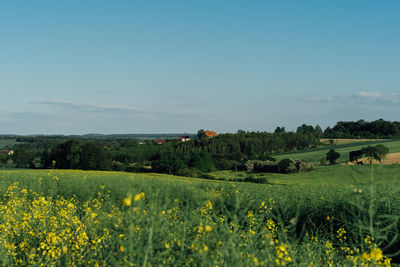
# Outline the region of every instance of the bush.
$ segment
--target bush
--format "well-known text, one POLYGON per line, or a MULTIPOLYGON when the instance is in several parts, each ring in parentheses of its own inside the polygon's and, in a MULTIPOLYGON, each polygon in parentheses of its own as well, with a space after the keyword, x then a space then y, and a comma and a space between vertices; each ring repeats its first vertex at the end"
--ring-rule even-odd
POLYGON ((298 170, 296 166, 296 161, 295 161, 291 159, 285 158, 287 159, 282 159, 278 164, 279 172, 284 173, 293 173, 298 171, 298 170))
POLYGON ((296 160, 295 163, 297 170, 297 172, 305 172, 313 170, 315 167, 316 166, 312 163, 305 162, 300 160, 296 160))
POLYGON ((202 175, 201 171, 195 168, 184 168, 177 171, 176 175, 180 176, 191 177, 197 178, 202 177, 202 175))
POLYGON ((247 171, 264 172, 271 172, 275 173, 279 171, 277 164, 273 161, 267 160, 263 161, 259 160, 250 160, 252 161, 247 161, 245 165, 247 171))
POLYGON ((268 181, 267 177, 259 177, 257 178, 253 175, 251 174, 249 175, 243 180, 244 182, 259 183, 265 184, 269 182, 268 181))

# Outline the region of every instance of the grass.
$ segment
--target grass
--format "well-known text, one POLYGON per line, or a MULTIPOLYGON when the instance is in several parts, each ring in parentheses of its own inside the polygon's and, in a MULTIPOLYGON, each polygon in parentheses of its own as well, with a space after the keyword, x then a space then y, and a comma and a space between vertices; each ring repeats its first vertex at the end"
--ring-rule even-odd
MULTIPOLYGON (((284 175, 280 174, 253 174, 268 177, 269 184, 260 184, 200 179, 158 174, 135 174, 129 173, 62 170, 20 170, 0 171, 0 265, 126 265, 226 265, 230 266, 287 265, 343 265, 383 263, 382 252, 393 253, 400 244, 396 237, 399 232, 400 205, 398 181, 400 166, 327 166, 308 173, 284 175)), ((230 179, 235 175, 239 177, 245 173, 218 172, 211 174, 230 179)))
POLYGON ((340 153, 340 157, 338 160, 339 163, 349 162, 349 152, 351 151, 358 150, 365 146, 372 145, 383 144, 389 148, 390 153, 400 152, 400 140, 388 140, 380 141, 374 141, 356 142, 339 145, 324 147, 302 151, 299 151, 286 153, 271 155, 275 158, 279 160, 286 158, 290 158, 304 160, 310 162, 320 162, 321 158, 326 157, 326 153, 331 149, 335 149, 336 151, 340 153))

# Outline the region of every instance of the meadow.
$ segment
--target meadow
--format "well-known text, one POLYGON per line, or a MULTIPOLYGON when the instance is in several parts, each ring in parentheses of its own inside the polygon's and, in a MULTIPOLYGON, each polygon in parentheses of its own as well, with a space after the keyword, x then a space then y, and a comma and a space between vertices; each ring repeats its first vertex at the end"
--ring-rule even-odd
POLYGON ((393 153, 400 152, 400 140, 385 140, 363 141, 358 141, 354 139, 356 141, 350 142, 348 139, 346 143, 330 146, 325 146, 312 149, 304 151, 303 150, 292 152, 277 154, 272 156, 278 160, 286 158, 290 158, 304 160, 310 162, 320 162, 322 158, 326 157, 326 153, 331 149, 335 149, 336 151, 340 153, 340 158, 336 161, 339 163, 344 163, 349 161, 349 152, 351 151, 358 150, 369 145, 374 146, 378 144, 381 144, 389 148, 389 153, 393 153))
MULTIPOLYGON (((189 178, 160 174, 145 174, 66 170, 18 170, 0 171, 0 265, 12 265, 107 266, 111 265, 122 266, 182 265, 223 266, 296 265, 304 266, 389 265, 397 260, 400 206, 398 181, 400 167, 396 165, 381 166, 332 166, 322 167, 312 172, 299 174, 257 174, 268 177, 268 184, 262 184, 189 178)), ((244 173, 220 172, 212 174, 228 178, 244 173)))

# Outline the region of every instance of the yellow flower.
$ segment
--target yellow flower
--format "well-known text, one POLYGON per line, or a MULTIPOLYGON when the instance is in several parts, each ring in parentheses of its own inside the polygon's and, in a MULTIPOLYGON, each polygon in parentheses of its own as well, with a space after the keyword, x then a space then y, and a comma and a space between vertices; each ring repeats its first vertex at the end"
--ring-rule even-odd
POLYGON ((258 264, 258 259, 259 258, 255 257, 254 256, 253 261, 255 264, 258 264))
POLYGON ((370 258, 376 261, 379 261, 383 259, 383 255, 381 249, 377 248, 375 248, 371 250, 370 254, 370 258))
POLYGON ((62 249, 62 251, 65 255, 68 251, 68 247, 67 246, 63 246, 62 249))
POLYGON ((126 206, 130 206, 131 204, 132 199, 129 195, 128 197, 123 199, 122 202, 123 205, 126 206))
POLYGON ((208 225, 206 226, 205 227, 205 231, 207 232, 211 232, 212 231, 212 227, 208 225))
POLYGON ((120 251, 123 252, 125 251, 125 249, 123 245, 120 245, 120 251))
POLYGON ((138 201, 144 199, 145 198, 145 194, 146 193, 142 192, 140 193, 136 195, 135 194, 134 201, 138 201))

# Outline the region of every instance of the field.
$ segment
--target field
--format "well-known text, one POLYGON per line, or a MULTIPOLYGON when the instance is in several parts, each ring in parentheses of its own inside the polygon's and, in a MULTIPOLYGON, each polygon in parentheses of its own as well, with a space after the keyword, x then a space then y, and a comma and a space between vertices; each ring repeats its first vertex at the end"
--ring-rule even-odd
MULTIPOLYGON (((390 260, 397 261, 395 253, 400 244, 398 239, 400 206, 399 165, 368 166, 334 166, 322 167, 310 173, 285 175, 281 174, 257 174, 268 178, 268 184, 260 184, 199 179, 157 174, 137 174, 118 172, 108 172, 53 170, 22 170, 0 171, 0 265, 80 265, 99 266, 120 265, 124 266, 175 265, 235 266, 296 265, 305 266, 389 264, 390 260)), ((231 172, 218 172, 212 174, 229 179, 247 174, 231 172)))
POLYGON ((376 140, 374 141, 370 141, 352 142, 340 145, 336 145, 332 146, 322 147, 305 151, 300 151, 288 153, 277 154, 272 156, 279 160, 284 158, 288 158, 299 159, 311 162, 319 162, 324 157, 326 157, 326 153, 332 148, 340 153, 340 157, 337 162, 344 163, 349 161, 349 152, 351 151, 358 150, 365 146, 372 145, 382 144, 389 148, 390 153, 400 152, 400 140, 376 140))
POLYGON ((334 139, 325 138, 321 138, 320 141, 321 143, 326 145, 330 145, 332 141, 330 140, 333 140, 333 144, 336 145, 340 145, 354 143, 363 142, 367 142, 371 141, 372 142, 377 141, 381 141, 385 139, 338 139, 334 138, 334 139))

